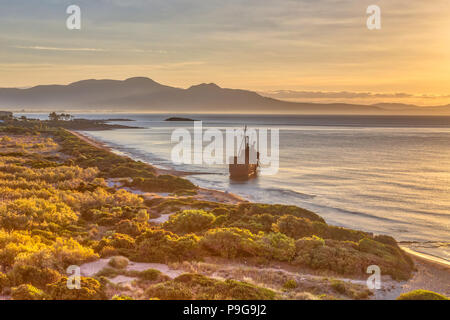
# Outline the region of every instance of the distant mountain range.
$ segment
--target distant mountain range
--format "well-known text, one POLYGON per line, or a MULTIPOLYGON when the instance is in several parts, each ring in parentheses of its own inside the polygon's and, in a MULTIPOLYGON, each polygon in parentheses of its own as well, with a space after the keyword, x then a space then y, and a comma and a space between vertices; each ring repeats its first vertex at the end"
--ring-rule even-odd
POLYGON ((413 105, 389 103, 384 103, 372 105, 365 105, 338 103, 329 104, 289 102, 266 97, 251 91, 222 88, 213 83, 196 85, 186 89, 172 87, 160 84, 148 78, 142 77, 135 77, 123 81, 117 80, 85 80, 72 83, 68 85, 42 85, 24 89, 12 88, 0 88, 0 107, 9 110, 33 110, 46 111, 50 110, 81 111, 129 111, 152 112, 173 112, 188 113, 192 112, 215 113, 282 113, 305 114, 386 114, 417 115, 421 114, 434 115, 450 115, 450 105, 431 107, 421 107, 413 105))

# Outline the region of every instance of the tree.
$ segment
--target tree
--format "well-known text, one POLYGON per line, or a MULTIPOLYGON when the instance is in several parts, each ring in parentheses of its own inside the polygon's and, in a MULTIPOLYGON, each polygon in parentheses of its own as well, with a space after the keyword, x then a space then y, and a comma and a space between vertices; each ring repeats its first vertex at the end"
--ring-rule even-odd
POLYGON ((53 112, 48 115, 50 116, 48 116, 51 121, 59 121, 60 119, 60 115, 59 115, 55 112, 53 112))

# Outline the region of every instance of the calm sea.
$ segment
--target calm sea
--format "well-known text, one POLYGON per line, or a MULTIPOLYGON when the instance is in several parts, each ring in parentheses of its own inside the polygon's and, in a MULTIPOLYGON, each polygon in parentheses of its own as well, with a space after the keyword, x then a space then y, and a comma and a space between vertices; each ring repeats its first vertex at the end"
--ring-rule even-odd
POLYGON ((255 202, 291 204, 312 210, 324 217, 328 223, 393 236, 399 241, 406 242, 417 251, 429 254, 450 261, 450 117, 357 116, 282 116, 216 115, 180 115, 203 121, 203 128, 217 127, 222 129, 247 126, 257 128, 278 128, 280 132, 280 168, 278 174, 271 176, 263 176, 247 182, 236 183, 229 180, 226 166, 177 166, 170 161, 171 143, 171 133, 175 128, 184 127, 191 128, 193 124, 162 121, 172 115, 150 114, 91 114, 78 116, 88 118, 129 118, 137 121, 117 123, 138 126, 145 129, 126 129, 107 131, 85 132, 90 136, 104 142, 119 152, 158 166, 198 172, 213 172, 206 175, 193 175, 188 178, 200 186, 233 192, 255 202))

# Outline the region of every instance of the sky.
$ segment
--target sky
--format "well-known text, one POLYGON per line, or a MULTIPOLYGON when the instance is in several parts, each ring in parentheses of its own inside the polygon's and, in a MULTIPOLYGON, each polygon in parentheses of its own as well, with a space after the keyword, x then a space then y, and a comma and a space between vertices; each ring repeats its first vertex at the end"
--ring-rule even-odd
POLYGON ((445 0, 220 0, 9 0, 0 0, 0 87, 27 87, 40 84, 65 84, 84 79, 124 79, 136 76, 145 76, 167 85, 185 87, 204 82, 214 82, 222 87, 248 89, 279 98, 296 101, 373 103, 382 101, 433 105, 450 103, 450 1, 445 0), (68 5, 78 5, 81 9, 81 30, 69 30, 66 26, 68 5), (375 4, 381 8, 381 30, 368 30, 366 8, 375 4))

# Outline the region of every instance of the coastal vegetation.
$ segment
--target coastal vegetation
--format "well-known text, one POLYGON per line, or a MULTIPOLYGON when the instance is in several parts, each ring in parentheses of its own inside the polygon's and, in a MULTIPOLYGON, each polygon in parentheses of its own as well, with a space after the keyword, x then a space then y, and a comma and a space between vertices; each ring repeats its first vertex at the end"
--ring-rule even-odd
POLYGON ((398 300, 447 300, 449 299, 445 296, 431 291, 425 290, 413 290, 415 291, 408 292, 400 295, 397 299, 398 300))
MULTIPOLYGON (((154 269, 139 271, 127 269, 131 263, 154 263, 171 264, 194 263, 213 258, 230 263, 245 261, 257 267, 280 263, 298 270, 306 270, 327 276, 364 277, 369 265, 379 265, 382 273, 398 280, 408 280, 414 269, 413 261, 400 248, 393 238, 328 225, 320 216, 310 211, 293 206, 209 201, 196 197, 197 187, 184 178, 161 174, 151 165, 117 155, 105 149, 95 147, 52 122, 17 121, 0 125, 0 290, 14 299, 113 299, 129 298, 162 299, 268 299, 317 297, 317 289, 308 289, 292 278, 282 278, 275 284, 259 284, 231 278, 224 280, 196 273, 188 273, 171 278, 154 269), (101 258, 110 260, 104 270, 88 277, 82 277, 80 290, 67 290, 67 267, 97 261, 101 258), (118 276, 135 278, 136 292, 123 289, 109 280, 118 276), (165 223, 154 223, 153 219, 164 214, 171 215, 165 223), (168 197, 145 195, 149 193, 170 193, 168 197)), ((328 292, 344 298, 368 298, 369 292, 346 283, 327 282, 328 292)))

